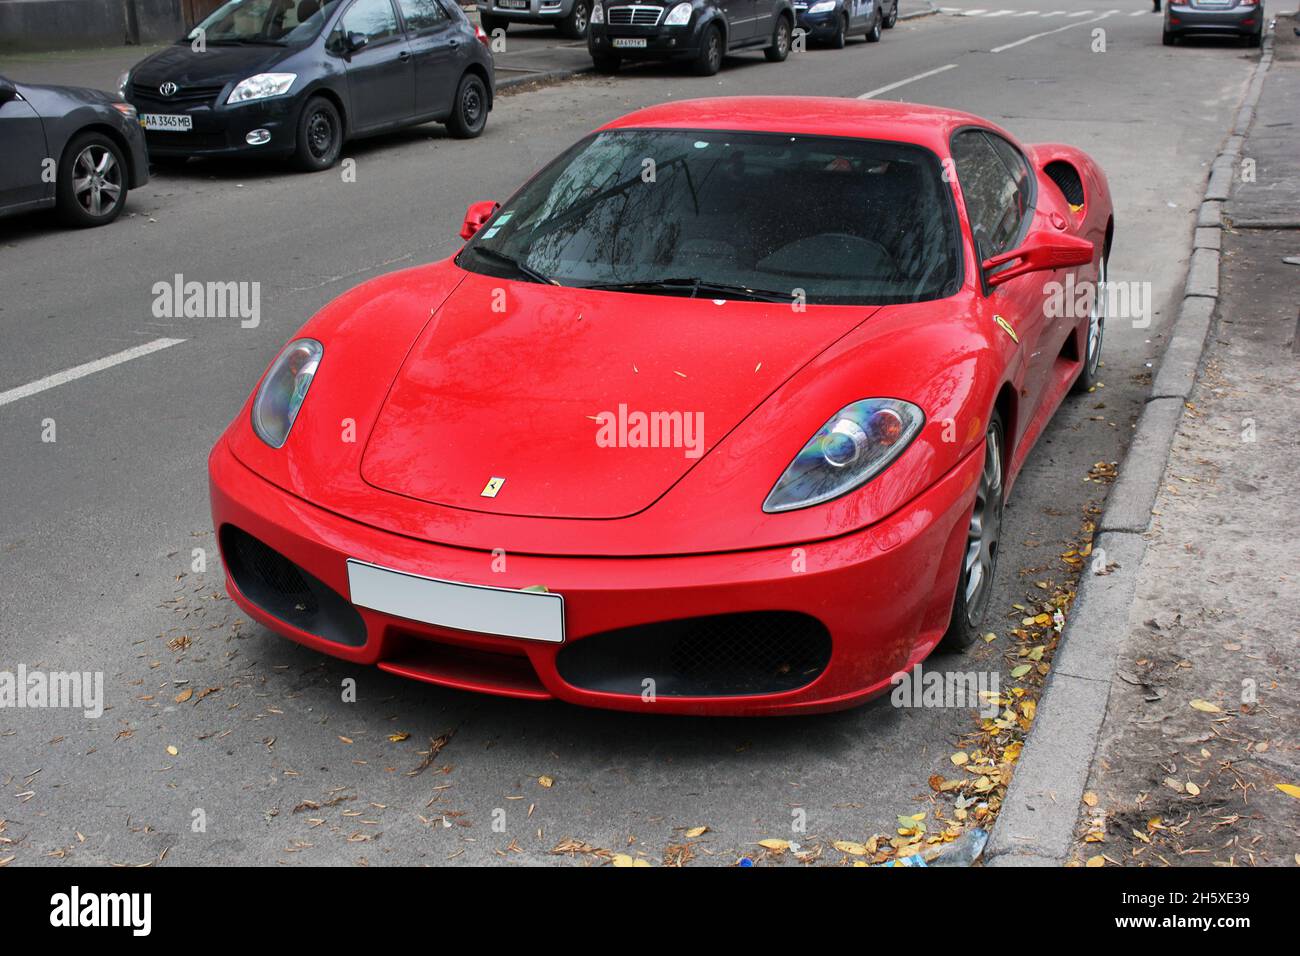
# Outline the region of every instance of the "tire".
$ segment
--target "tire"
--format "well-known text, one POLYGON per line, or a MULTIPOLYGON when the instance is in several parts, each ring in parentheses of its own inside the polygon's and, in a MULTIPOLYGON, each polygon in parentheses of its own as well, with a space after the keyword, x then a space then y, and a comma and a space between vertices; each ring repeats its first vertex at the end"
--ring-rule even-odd
POLYGON ((1004 449, 1003 426, 999 413, 993 412, 986 432, 985 462, 968 526, 966 546, 963 550, 953 610, 948 629, 941 641, 941 646, 948 650, 962 650, 971 645, 978 635, 989 604, 996 572, 1005 495, 1003 476, 1004 449))
POLYGON ((330 100, 320 96, 314 96, 307 101, 299 117, 297 128, 294 162, 299 169, 310 172, 321 171, 332 167, 338 161, 343 142, 343 124, 338 110, 330 100))
POLYGON ((882 17, 880 11, 879 5, 877 5, 875 15, 872 22, 865 35, 867 42, 874 43, 880 41, 882 33, 882 17))
POLYGON ((790 19, 785 16, 780 16, 774 29, 771 45, 764 50, 765 57, 770 62, 782 62, 786 60, 789 54, 791 46, 792 27, 790 19))
POLYGON ((1246 43, 1247 47, 1252 48, 1259 48, 1262 44, 1262 31, 1251 35, 1247 38, 1246 43))
POLYGON ((714 76, 720 69, 724 52, 724 43, 722 30, 718 25, 709 27, 706 35, 702 38, 700 49, 692 66, 693 73, 698 76, 714 76))
POLYGON ((1099 267, 1099 281, 1089 318, 1089 326, 1083 349, 1082 369, 1071 389, 1071 394, 1084 394, 1096 385, 1099 379, 1100 357, 1104 340, 1106 313, 1105 283, 1108 272, 1108 250, 1104 255, 1099 267))
POLYGON ((117 219, 124 207, 128 191, 129 175, 120 149, 114 141, 103 133, 87 132, 74 137, 65 149, 56 172, 56 209, 65 224, 80 228, 105 225, 117 219))
POLYGON ((486 86, 478 74, 467 72, 462 78, 457 90, 452 113, 445 124, 450 136, 460 139, 475 138, 481 134, 486 125, 488 110, 488 99, 486 86))
POLYGON ((1175 35, 1168 30, 1164 30, 1162 34, 1162 42, 1164 46, 1174 46, 1177 39, 1175 35))
POLYGON ((490 36, 497 28, 507 32, 511 21, 488 14, 480 14, 480 25, 485 32, 490 36))
POLYGON ((894 0, 894 4, 888 17, 884 21, 882 26, 886 29, 893 29, 897 23, 898 17, 898 0, 894 0))
POLYGON ((595 70, 598 74, 609 75, 617 74, 621 66, 621 58, 613 55, 602 55, 593 54, 593 65, 595 70))
POLYGON ((847 42, 847 34, 849 26, 847 14, 840 17, 839 29, 836 34, 830 41, 830 46, 834 49, 844 49, 847 42))
POLYGON ((574 5, 569 15, 562 20, 558 26, 559 32, 565 37, 571 39, 585 39, 590 25, 591 0, 574 0, 574 5))

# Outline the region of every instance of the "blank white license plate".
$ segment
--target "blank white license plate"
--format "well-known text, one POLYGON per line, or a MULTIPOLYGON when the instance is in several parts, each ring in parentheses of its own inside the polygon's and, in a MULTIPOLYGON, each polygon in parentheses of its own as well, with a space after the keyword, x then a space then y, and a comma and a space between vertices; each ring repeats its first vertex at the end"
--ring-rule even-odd
POLYGON ((506 9, 528 9, 528 0, 498 0, 498 7, 506 9))
POLYGON ((145 129, 157 131, 190 131, 192 127, 192 116, 183 114, 147 114, 140 114, 140 122, 145 129))
POLYGON ((611 41, 614 48, 647 48, 647 41, 645 38, 616 38, 611 41))
POLYGON ((352 604, 410 620, 462 630, 551 643, 564 643, 564 598, 558 594, 474 585, 436 579, 388 569, 350 558, 347 563, 352 604))

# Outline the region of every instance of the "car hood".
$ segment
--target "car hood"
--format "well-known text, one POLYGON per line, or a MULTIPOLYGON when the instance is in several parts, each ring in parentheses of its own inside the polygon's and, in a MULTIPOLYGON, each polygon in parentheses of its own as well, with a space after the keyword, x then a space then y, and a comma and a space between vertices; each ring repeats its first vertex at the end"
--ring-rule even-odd
POLYGON ((53 117, 85 105, 109 105, 120 100, 116 96, 100 90, 90 88, 52 85, 17 83, 16 87, 23 97, 43 117, 53 117))
POLYGON ((131 82, 146 87, 156 87, 167 80, 183 87, 198 85, 210 85, 240 80, 267 70, 284 59, 293 50, 289 47, 264 45, 225 45, 209 44, 203 53, 196 52, 187 44, 176 44, 159 51, 144 59, 131 70, 131 82))
POLYGON ((620 518, 640 512, 660 498, 782 383, 837 339, 863 322, 876 307, 844 307, 801 313, 784 304, 710 300, 560 288, 469 274, 434 314, 409 351, 374 422, 361 462, 362 478, 372 487, 434 504, 504 515, 598 519, 620 518))

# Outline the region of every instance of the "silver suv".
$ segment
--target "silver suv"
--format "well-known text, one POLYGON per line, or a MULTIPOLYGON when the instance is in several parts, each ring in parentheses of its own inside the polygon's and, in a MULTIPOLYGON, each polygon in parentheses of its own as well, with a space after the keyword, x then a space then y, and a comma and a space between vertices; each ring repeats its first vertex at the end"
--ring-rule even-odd
POLYGON ((511 22, 555 25, 562 35, 576 40, 587 37, 592 0, 478 0, 477 8, 484 31, 491 35, 498 27, 505 30, 511 22))

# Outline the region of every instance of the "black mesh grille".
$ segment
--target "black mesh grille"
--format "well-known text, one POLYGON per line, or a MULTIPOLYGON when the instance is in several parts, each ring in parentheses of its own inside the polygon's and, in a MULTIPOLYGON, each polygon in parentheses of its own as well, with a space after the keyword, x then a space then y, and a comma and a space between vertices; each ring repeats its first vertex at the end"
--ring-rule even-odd
POLYGON ((267 613, 315 636, 353 646, 362 646, 366 639, 365 624, 354 607, 334 590, 261 541, 237 528, 227 525, 221 529, 220 542, 228 571, 237 588, 247 599, 267 613))
POLYGON ((298 610, 313 614, 318 608, 316 599, 296 565, 275 551, 249 535, 241 532, 229 536, 237 563, 273 593, 294 604, 298 610))
POLYGON ((573 686, 611 693, 642 694, 651 679, 657 696, 735 696, 784 692, 807 685, 824 670, 830 658, 831 640, 823 624, 804 614, 774 611, 708 616, 639 626, 595 635, 568 644, 560 651, 556 663, 562 677, 573 686))
POLYGON ((225 84, 210 84, 178 87, 177 91, 169 96, 163 96, 160 91, 158 85, 133 82, 131 90, 133 103, 139 108, 142 104, 148 107, 150 112, 156 109, 174 112, 189 106, 203 104, 212 104, 224 88, 225 84))
POLYGON ((1044 171, 1058 187, 1071 205, 1080 206, 1084 204, 1085 197, 1082 182, 1076 169, 1070 164, 1064 161, 1058 160, 1049 163, 1044 167, 1044 171))

